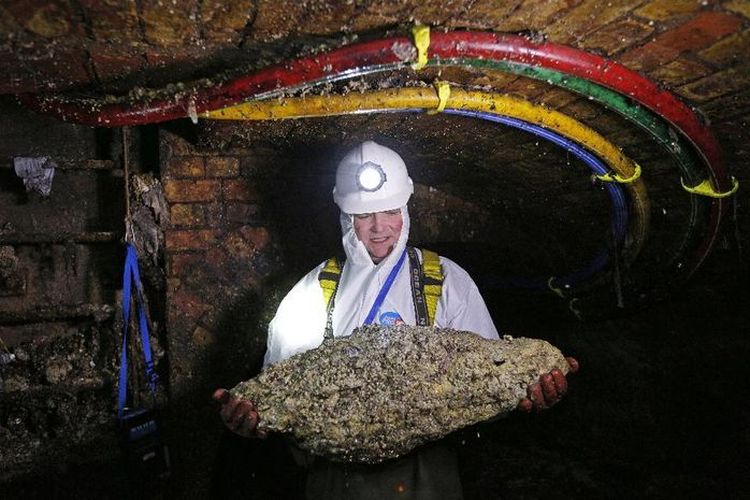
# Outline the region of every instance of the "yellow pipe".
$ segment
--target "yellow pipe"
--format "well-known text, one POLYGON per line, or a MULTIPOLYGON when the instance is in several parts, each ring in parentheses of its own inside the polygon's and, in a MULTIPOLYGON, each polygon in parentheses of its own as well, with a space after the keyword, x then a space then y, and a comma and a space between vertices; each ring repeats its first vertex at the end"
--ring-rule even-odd
MULTIPOLYGON (((202 118, 222 120, 270 120, 328 116, 358 113, 367 113, 397 109, 437 109, 441 102, 434 88, 403 88, 382 90, 342 95, 309 96, 246 102, 238 105, 203 113, 202 118)), ((511 117, 544 127, 578 143, 597 156, 622 178, 632 178, 638 169, 637 165, 613 144, 588 126, 560 112, 508 95, 452 88, 446 104, 447 108, 477 111, 511 117)), ((644 182, 640 179, 624 186, 629 192, 632 204, 631 231, 634 240, 628 249, 626 260, 632 261, 640 250, 645 240, 649 225, 650 205, 644 182)))

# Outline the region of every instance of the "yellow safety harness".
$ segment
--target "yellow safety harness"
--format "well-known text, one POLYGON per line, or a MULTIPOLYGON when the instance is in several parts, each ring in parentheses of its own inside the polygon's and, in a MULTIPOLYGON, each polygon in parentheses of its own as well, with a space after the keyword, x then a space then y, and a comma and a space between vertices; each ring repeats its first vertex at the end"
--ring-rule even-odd
MULTIPOLYGON (((421 249, 422 261, 420 261, 415 248, 409 247, 407 251, 410 263, 410 272, 417 324, 421 326, 434 326, 437 304, 442 292, 444 278, 437 253, 425 249, 421 249)), ((333 257, 328 259, 319 274, 318 279, 323 292, 324 300, 327 310, 326 338, 332 337, 332 315, 335 302, 335 298, 343 267, 343 259, 333 257)))

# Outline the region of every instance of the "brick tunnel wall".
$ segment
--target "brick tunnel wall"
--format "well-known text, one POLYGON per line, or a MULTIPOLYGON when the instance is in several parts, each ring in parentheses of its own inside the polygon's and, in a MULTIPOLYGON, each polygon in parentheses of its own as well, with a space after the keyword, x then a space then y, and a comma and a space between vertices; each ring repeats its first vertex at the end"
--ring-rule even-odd
MULTIPOLYGON (((163 160, 163 176, 166 198, 170 206, 171 223, 165 234, 168 291, 167 296, 169 329, 184 339, 182 343, 173 338, 172 349, 176 356, 173 366, 173 389, 178 394, 183 386, 191 384, 193 355, 210 348, 215 342, 216 330, 225 310, 249 291, 258 290, 261 280, 272 270, 267 263, 274 259, 267 222, 261 218, 258 194, 241 169, 247 158, 194 152, 186 142, 174 135, 163 133, 164 149, 169 152, 163 160)), ((249 337, 255 332, 245 332, 249 337)))
MULTIPOLYGON (((63 468, 71 478, 84 478, 96 471, 104 474, 118 445, 114 421, 118 345, 117 292, 121 287, 121 245, 124 204, 122 171, 111 155, 112 135, 41 118, 2 100, 0 118, 0 240, 0 440, 0 480, 4 497, 10 491, 20 496, 69 495, 72 489, 55 481, 63 468), (16 157, 48 157, 56 166, 49 197, 27 189, 12 168, 16 157), (37 480, 39 471, 44 469, 48 482, 37 480)), ((100 491, 101 483, 91 488, 100 491)))
POLYGON ((210 471, 222 428, 210 396, 217 387, 231 387, 239 381, 257 373, 265 348, 265 335, 260 307, 265 290, 261 285, 269 274, 278 269, 279 255, 268 227, 270 221, 261 212, 260 196, 252 182, 253 156, 248 151, 231 154, 200 151, 175 134, 161 131, 161 165, 165 196, 169 205, 170 221, 165 232, 166 311, 170 359, 170 426, 168 430, 177 475, 183 479, 178 491, 207 491, 211 477, 210 471), (204 470, 205 474, 195 474, 195 470, 204 470))

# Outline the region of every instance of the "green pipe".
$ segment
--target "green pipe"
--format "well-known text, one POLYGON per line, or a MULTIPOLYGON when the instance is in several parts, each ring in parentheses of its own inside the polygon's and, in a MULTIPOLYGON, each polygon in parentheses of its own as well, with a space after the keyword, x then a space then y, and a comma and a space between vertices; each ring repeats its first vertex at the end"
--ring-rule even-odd
MULTIPOLYGON (((427 66, 442 67, 448 62, 480 69, 486 69, 514 74, 546 82, 587 97, 620 115, 646 132, 671 155, 689 186, 699 184, 704 178, 703 162, 696 158, 693 145, 657 114, 619 93, 603 86, 581 78, 546 68, 505 61, 465 58, 456 58, 448 60, 431 60, 427 66)), ((697 196, 690 196, 690 210, 688 227, 668 267, 678 266, 684 256, 702 237, 698 228, 703 225, 700 221, 708 221, 712 202, 697 196)), ((708 177, 712 175, 709 170, 708 177)))

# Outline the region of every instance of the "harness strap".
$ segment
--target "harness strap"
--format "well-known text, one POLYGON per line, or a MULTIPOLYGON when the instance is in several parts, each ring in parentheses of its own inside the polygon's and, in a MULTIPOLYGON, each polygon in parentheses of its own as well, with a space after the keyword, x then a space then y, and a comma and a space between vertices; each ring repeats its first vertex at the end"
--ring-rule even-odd
POLYGON ((430 321, 428 314, 426 300, 424 294, 424 278, 422 266, 420 262, 415 248, 409 246, 408 252, 410 263, 410 268, 411 286, 417 326, 430 326, 430 321))
POLYGON ((437 305, 442 293, 442 287, 444 278, 440 264, 438 254, 430 250, 422 249, 422 253, 423 261, 422 265, 424 276, 424 293, 426 300, 429 325, 433 326, 435 321, 437 305))
POLYGON ((327 321, 325 329, 324 338, 333 338, 332 317, 335 301, 335 297, 341 275, 342 269, 338 257, 333 257, 328 259, 318 276, 319 281, 322 289, 327 311, 327 321))
POLYGON ((415 309, 416 322, 418 326, 434 326, 438 301, 442 293, 442 285, 444 280, 438 254, 429 250, 422 249, 422 262, 420 263, 416 249, 410 247, 409 252, 412 287, 412 293, 415 309))
POLYGON ((332 308, 332 304, 335 297, 335 293, 339 283, 342 270, 337 257, 333 257, 328 259, 318 276, 322 289, 323 287, 324 301, 328 309, 332 308))
MULTIPOLYGON (((437 305, 442 292, 442 286, 444 278, 440 264, 438 254, 430 250, 422 249, 422 263, 415 248, 410 247, 407 249, 410 265, 411 286, 415 309, 416 324, 420 326, 433 326, 435 321, 437 305)), ((342 271, 342 259, 333 257, 327 260, 318 277, 322 289, 327 312, 327 320, 325 332, 325 338, 333 338, 332 318, 335 302, 335 297, 342 271)))

